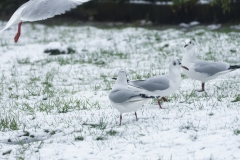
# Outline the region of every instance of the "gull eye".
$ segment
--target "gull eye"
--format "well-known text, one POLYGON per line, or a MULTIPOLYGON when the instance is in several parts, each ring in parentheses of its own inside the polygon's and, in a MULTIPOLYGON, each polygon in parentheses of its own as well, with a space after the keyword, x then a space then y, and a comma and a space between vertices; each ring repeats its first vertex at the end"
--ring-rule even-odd
POLYGON ((189 43, 191 44, 191 40, 189 43))
POLYGON ((178 64, 181 65, 181 63, 178 64))

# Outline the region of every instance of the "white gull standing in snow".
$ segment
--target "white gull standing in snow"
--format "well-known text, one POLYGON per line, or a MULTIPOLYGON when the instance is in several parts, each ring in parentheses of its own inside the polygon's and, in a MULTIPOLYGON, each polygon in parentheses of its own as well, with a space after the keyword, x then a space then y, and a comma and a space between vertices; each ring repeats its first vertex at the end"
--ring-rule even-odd
POLYGON ((146 103, 149 98, 153 98, 155 97, 150 97, 143 94, 140 93, 142 92, 134 91, 132 90, 127 87, 127 76, 125 71, 121 70, 122 71, 119 71, 117 79, 114 85, 112 90, 109 94, 109 99, 113 107, 117 109, 120 113, 120 124, 121 126, 122 118, 122 113, 130 112, 134 111, 135 112, 136 120, 138 120, 136 111, 140 108, 141 108, 144 103, 146 103))
POLYGON ((183 73, 188 77, 193 79, 198 80, 202 82, 202 89, 199 91, 201 92, 205 91, 205 82, 217 78, 217 77, 230 72, 232 71, 240 68, 240 65, 232 65, 232 66, 227 63, 223 62, 217 62, 207 61, 201 60, 196 57, 194 45, 192 41, 191 40, 187 40, 185 41, 185 45, 184 47, 186 50, 182 60, 183 65, 184 65, 188 66, 189 70, 184 70, 183 73))
POLYGON ((29 0, 29 1, 25 3, 16 10, 6 25, 0 32, 0 33, 12 26, 18 24, 18 31, 14 39, 15 42, 17 42, 21 34, 21 28, 22 22, 30 22, 43 20, 54 17, 56 15, 64 14, 67 11, 85 2, 90 1, 88 0, 29 0))
POLYGON ((169 73, 165 75, 160 75, 148 78, 149 79, 143 80, 128 81, 128 86, 131 88, 141 92, 147 95, 157 96, 158 98, 158 103, 160 108, 162 108, 160 102, 160 96, 164 101, 168 101, 167 100, 164 96, 167 96, 174 93, 175 92, 179 89, 181 81, 181 72, 180 67, 185 68, 182 70, 187 70, 189 69, 185 66, 182 66, 180 61, 177 58, 176 60, 172 60, 169 65, 169 73))

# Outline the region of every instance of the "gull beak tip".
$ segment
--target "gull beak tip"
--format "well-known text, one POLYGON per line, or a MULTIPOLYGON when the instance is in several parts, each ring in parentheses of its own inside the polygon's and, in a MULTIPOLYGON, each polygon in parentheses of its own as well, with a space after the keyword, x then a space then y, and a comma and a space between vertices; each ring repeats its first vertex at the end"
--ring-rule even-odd
POLYGON ((187 70, 190 70, 185 66, 183 66, 181 67, 187 70))

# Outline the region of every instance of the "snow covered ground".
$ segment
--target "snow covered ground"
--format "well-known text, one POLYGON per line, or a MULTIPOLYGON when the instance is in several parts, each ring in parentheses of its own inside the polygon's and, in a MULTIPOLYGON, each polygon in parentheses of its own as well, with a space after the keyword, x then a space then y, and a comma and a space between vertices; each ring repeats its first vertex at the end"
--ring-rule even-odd
MULTIPOLYGON (((117 110, 112 108, 108 99, 108 94, 114 82, 111 78, 117 76, 118 70, 125 69, 128 73, 129 79, 138 79, 166 73, 170 60, 177 57, 181 59, 184 50, 183 45, 186 38, 194 39, 199 57, 207 60, 228 62, 232 64, 240 64, 240 33, 235 30, 226 33, 201 29, 184 32, 176 29, 156 30, 139 28, 103 29, 88 27, 55 26, 49 27, 32 23, 23 25, 22 35, 17 45, 12 41, 16 31, 14 27, 0 34, 0 148, 0 159, 41 159, 45 160, 70 159, 165 159, 185 159, 240 159, 240 71, 236 71, 206 83, 206 93, 199 93, 194 90, 200 89, 200 82, 188 79, 184 75, 179 91, 167 98, 169 102, 162 103, 165 109, 160 110, 156 100, 150 101, 137 112, 140 120, 136 121, 133 113, 123 114, 123 125, 119 127, 119 114, 117 110), (50 41, 55 46, 77 50, 74 54, 51 55, 44 53, 44 49, 49 48, 50 41)), ((0 22, 0 29, 4 26, 6 22, 0 22)))

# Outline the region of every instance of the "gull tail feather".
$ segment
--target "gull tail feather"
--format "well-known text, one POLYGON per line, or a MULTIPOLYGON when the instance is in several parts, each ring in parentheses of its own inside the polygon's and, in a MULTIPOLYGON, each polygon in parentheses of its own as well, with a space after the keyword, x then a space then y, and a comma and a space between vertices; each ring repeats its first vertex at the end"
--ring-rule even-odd
POLYGON ((240 69, 240 65, 232 65, 227 69, 232 70, 240 69))
POLYGON ((157 98, 153 96, 148 96, 144 94, 140 94, 141 97, 144 98, 157 98))

